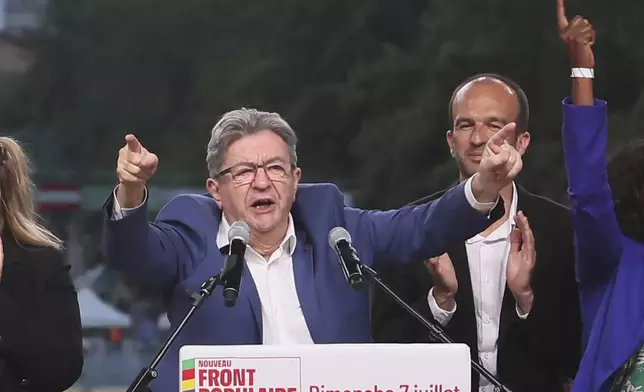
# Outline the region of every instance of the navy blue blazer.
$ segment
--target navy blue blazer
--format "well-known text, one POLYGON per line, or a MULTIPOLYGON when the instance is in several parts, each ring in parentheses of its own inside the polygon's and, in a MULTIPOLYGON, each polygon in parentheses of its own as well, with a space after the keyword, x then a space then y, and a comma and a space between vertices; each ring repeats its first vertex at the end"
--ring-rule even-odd
MULTIPOLYGON (((349 231, 363 264, 371 266, 377 261, 391 261, 410 262, 442 254, 450 247, 461 243, 483 230, 504 214, 501 201, 488 217, 471 207, 465 196, 464 183, 446 192, 441 198, 425 204, 388 211, 369 211, 345 207, 342 192, 333 184, 301 184, 291 211, 298 243, 293 255, 296 289, 305 319, 315 344, 371 342, 368 290, 354 291, 347 283, 338 265, 335 253, 328 245, 328 233, 333 227, 342 226, 349 231)), ((224 258, 215 243, 222 212, 210 196, 190 194, 175 197, 160 211, 154 222, 148 223, 146 204, 121 220, 111 220, 113 198, 107 199, 103 247, 108 262, 136 281, 166 295, 168 302, 168 317, 174 328, 191 306, 187 293, 197 291, 207 278, 217 274, 222 267, 224 258)), ((224 306, 220 287, 200 308, 159 366, 159 377, 151 384, 154 392, 173 392, 179 389, 178 349, 185 345, 227 345, 262 344, 262 323, 260 301, 251 275, 245 267, 237 305, 231 309, 224 306)))

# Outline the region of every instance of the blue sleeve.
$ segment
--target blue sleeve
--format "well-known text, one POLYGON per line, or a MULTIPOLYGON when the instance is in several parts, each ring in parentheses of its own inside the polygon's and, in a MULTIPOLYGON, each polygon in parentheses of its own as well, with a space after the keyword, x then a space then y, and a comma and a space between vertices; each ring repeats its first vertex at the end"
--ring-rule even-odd
POLYGON ((195 207, 196 201, 188 195, 182 195, 171 200, 159 213, 153 223, 148 221, 148 207, 147 202, 118 220, 111 219, 113 208, 113 196, 106 202, 102 249, 108 263, 146 287, 164 292, 174 286, 178 279, 180 266, 201 260, 206 251, 206 242, 195 228, 184 222, 199 222, 199 209, 195 207))
POLYGON ((621 233, 614 210, 612 195, 608 180, 606 152, 607 146, 607 102, 597 100, 593 106, 575 106, 568 97, 563 103, 563 145, 565 164, 569 185, 568 192, 572 203, 571 210, 575 235, 577 277, 581 285, 607 281, 612 275, 619 262, 622 250, 621 233))
MULTIPOLYGON (((364 210, 345 208, 345 219, 349 232, 358 237, 360 243, 370 247, 375 261, 388 263, 417 261, 445 253, 449 247, 462 243, 485 229, 499 217, 497 211, 503 209, 503 203, 499 201, 492 214, 493 218, 473 208, 466 198, 464 190, 465 182, 449 190, 441 198, 416 206, 407 206, 397 210, 384 211, 364 210)), ((364 260, 366 264, 371 260, 364 260)))

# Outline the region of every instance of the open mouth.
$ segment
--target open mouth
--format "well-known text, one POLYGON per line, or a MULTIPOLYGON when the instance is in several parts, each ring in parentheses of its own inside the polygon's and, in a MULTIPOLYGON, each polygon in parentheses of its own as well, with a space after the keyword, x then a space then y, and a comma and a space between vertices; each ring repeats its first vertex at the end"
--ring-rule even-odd
POLYGON ((274 206, 275 202, 273 200, 269 199, 258 199, 251 204, 252 207, 259 210, 266 210, 274 206))

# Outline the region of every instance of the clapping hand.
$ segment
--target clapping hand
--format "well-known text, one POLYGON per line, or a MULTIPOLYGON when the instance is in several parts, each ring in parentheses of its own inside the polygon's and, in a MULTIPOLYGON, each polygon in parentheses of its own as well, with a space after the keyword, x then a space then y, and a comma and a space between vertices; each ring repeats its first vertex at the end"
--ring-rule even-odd
POLYGON ((453 300, 458 288, 458 283, 452 261, 447 253, 440 256, 431 258, 425 261, 425 265, 433 279, 434 287, 433 295, 439 307, 448 310, 453 309, 453 300))
POLYGON ((533 295, 531 284, 531 278, 536 259, 536 252, 534 236, 529 224, 527 217, 520 211, 516 215, 515 220, 517 227, 512 230, 510 250, 507 266, 506 273, 507 284, 521 310, 525 313, 529 313, 532 305, 533 295))

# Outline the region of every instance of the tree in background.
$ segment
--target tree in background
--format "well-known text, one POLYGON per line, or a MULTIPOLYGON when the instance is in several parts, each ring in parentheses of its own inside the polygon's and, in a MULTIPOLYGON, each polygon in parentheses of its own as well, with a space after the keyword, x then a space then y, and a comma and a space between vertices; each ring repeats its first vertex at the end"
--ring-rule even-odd
MULTIPOLYGON (((299 153, 306 181, 333 180, 356 192, 359 206, 377 208, 396 207, 456 181, 457 172, 446 151, 445 132, 450 126, 446 106, 452 90, 463 78, 478 72, 496 72, 512 77, 526 90, 531 104, 531 154, 520 180, 530 190, 564 201, 565 183, 560 147, 560 100, 565 96, 569 69, 553 29, 554 2, 513 2, 505 0, 422 1, 368 0, 277 0, 271 1, 165 0, 95 1, 51 0, 44 26, 28 39, 37 61, 28 74, 2 91, 0 118, 5 129, 43 129, 60 142, 60 167, 74 170, 82 183, 98 171, 112 172, 115 155, 126 133, 133 132, 161 157, 159 182, 167 184, 200 184, 205 177, 205 149, 210 129, 221 113, 244 105, 282 113, 292 124, 300 137, 299 153)), ((609 101, 613 118, 611 142, 620 143, 638 133, 642 107, 643 51, 637 11, 644 6, 634 0, 614 4, 597 0, 569 4, 592 19, 602 37, 595 53, 605 68, 596 70, 598 93, 609 101)))

